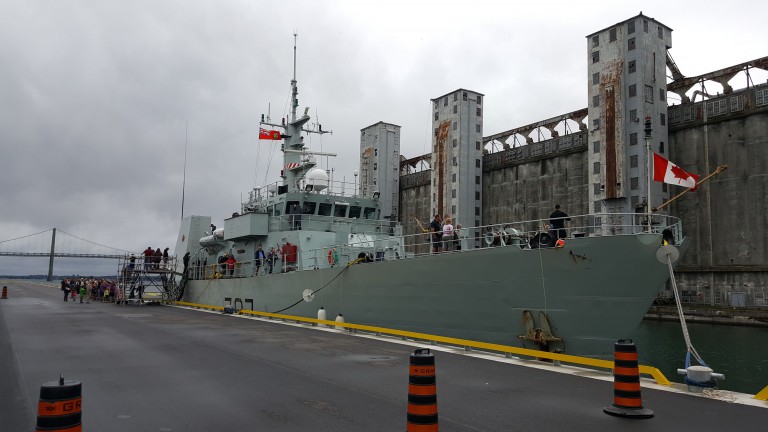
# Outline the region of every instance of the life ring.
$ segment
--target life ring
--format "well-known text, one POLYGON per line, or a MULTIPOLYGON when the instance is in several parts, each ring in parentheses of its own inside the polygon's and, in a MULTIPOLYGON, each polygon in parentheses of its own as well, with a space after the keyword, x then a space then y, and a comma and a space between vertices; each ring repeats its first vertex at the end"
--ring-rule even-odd
POLYGON ((338 254, 337 250, 334 248, 328 251, 328 262, 331 266, 332 265, 336 264, 338 261, 338 254))
POLYGON ((704 300, 704 293, 700 291, 696 294, 697 301, 698 300, 700 302, 704 300))

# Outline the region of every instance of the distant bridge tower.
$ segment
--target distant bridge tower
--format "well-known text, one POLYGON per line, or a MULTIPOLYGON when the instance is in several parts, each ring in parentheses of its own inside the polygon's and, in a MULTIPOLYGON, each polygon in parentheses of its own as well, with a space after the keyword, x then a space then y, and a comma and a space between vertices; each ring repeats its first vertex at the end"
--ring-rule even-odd
POLYGON ((47 278, 47 281, 52 281, 53 277, 53 270, 54 260, 55 248, 56 228, 52 228, 52 236, 50 254, 49 262, 49 266, 47 278))
MULTIPOLYGON (((648 165, 644 126, 644 118, 650 115, 652 127, 651 151, 668 157, 667 101, 666 68, 667 51, 671 46, 671 29, 658 21, 642 14, 587 36, 589 84, 588 88, 589 102, 588 115, 590 120, 588 153, 590 186, 590 212, 644 213, 647 209, 648 185, 648 165)), ((666 186, 651 181, 651 207, 659 206, 668 196, 666 186)))
MULTIPOLYGON (((459 89, 455 91, 431 100, 433 105, 433 125, 434 129, 432 155, 432 196, 431 203, 432 213, 449 214, 453 217, 453 225, 459 223, 464 227, 481 226, 482 165, 483 117, 482 103, 484 95, 470 90, 459 89)), ((479 238, 474 242, 470 242, 469 247, 479 246, 479 238)))

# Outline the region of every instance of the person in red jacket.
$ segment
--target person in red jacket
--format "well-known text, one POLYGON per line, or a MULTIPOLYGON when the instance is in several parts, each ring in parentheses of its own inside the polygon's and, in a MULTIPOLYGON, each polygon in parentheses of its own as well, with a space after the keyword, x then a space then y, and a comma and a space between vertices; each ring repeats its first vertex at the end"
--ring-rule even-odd
POLYGON ((227 267, 228 265, 229 273, 231 278, 234 274, 236 260, 232 254, 231 253, 226 261, 227 267))

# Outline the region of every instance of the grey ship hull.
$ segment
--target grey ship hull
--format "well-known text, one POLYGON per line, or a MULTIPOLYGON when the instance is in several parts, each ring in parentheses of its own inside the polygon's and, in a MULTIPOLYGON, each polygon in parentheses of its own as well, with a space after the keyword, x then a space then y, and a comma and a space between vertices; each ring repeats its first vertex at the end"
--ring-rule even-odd
POLYGON ((319 290, 311 302, 302 301, 281 313, 316 318, 318 309, 323 306, 331 320, 340 312, 349 322, 536 349, 531 342, 517 338, 526 332, 522 312, 529 311, 538 319, 540 310, 548 315, 555 335, 564 339, 551 347, 570 354, 603 357, 611 356, 616 339, 630 337, 668 278, 668 267, 655 258, 662 237, 654 233, 603 237, 570 238, 563 248, 525 250, 515 246, 488 248, 332 268, 230 279, 191 280, 186 283, 183 300, 189 302, 218 305, 241 300, 245 308, 268 312, 279 311, 301 300, 304 289, 319 290))

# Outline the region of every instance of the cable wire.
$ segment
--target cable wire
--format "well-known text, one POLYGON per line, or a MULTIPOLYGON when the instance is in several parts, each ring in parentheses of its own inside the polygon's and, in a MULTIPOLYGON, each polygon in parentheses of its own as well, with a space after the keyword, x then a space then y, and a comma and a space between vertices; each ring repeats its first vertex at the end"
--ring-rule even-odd
POLYGON ((706 364, 693 346, 690 337, 685 319, 682 308, 680 296, 678 292, 673 270, 671 257, 668 253, 667 257, 668 259, 668 266, 671 283, 676 302, 676 305, 687 350, 686 363, 686 369, 690 364, 690 354, 692 354, 701 365, 706 366, 706 364))
POLYGON ((81 241, 109 249, 122 252, 129 253, 135 253, 137 252, 131 251, 129 251, 121 249, 108 246, 91 241, 84 239, 59 229, 59 232, 65 234, 81 241))
MULTIPOLYGON (((310 295, 313 295, 321 291, 328 286, 333 282, 354 264, 358 263, 361 259, 359 258, 347 264, 347 266, 343 269, 335 276, 324 285, 318 289, 312 292, 310 295)), ((280 313, 293 307, 304 301, 303 296, 302 298, 289 306, 279 310, 271 313, 280 313)))
POLYGON ((37 233, 31 234, 24 236, 16 238, 5 240, 0 241, 0 243, 3 243, 18 240, 37 235, 50 231, 52 231, 52 229, 48 229, 37 233))

